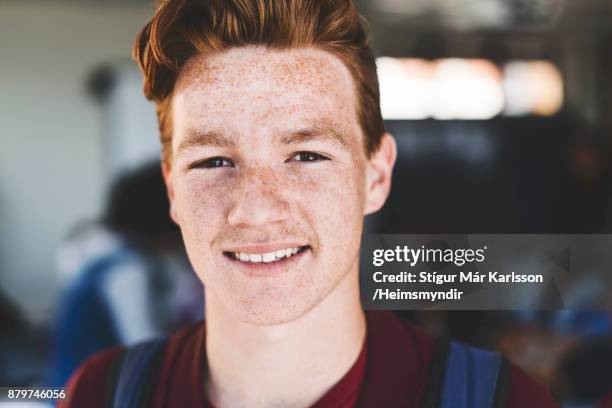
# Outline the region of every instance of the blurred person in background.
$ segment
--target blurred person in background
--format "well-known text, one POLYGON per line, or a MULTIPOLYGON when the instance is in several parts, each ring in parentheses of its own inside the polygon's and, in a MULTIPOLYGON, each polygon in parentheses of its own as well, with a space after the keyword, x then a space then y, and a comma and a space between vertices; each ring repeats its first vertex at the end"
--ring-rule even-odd
POLYGON ((60 252, 59 266, 63 278, 67 283, 67 290, 61 301, 54 336, 55 353, 51 371, 50 383, 55 386, 62 385, 78 365, 92 353, 108 347, 134 344, 143 340, 170 333, 203 317, 203 288, 194 276, 185 257, 179 231, 169 216, 169 206, 159 162, 152 162, 120 176, 111 188, 104 216, 100 223, 83 223, 78 225, 69 237, 60 252))

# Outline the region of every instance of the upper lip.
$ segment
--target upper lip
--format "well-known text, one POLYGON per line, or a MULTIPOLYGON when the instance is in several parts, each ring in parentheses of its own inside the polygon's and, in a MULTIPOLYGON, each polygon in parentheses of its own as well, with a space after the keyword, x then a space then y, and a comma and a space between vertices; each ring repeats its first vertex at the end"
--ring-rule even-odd
POLYGON ((231 247, 224 250, 224 252, 249 253, 250 254, 260 254, 273 252, 284 249, 297 247, 297 249, 306 245, 302 243, 292 242, 276 242, 274 243, 267 243, 245 244, 236 245, 231 247))

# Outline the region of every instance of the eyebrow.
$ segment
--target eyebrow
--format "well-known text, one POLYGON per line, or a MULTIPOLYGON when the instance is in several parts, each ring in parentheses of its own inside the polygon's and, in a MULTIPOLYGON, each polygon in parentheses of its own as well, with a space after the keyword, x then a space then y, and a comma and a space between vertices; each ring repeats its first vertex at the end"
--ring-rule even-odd
POLYGON ((314 141, 331 141, 337 143, 346 148, 348 148, 349 144, 344 135, 333 128, 325 126, 316 126, 283 133, 280 138, 281 143, 289 145, 314 141))
MULTIPOLYGON (((349 144, 344 135, 333 128, 325 126, 314 126, 281 133, 280 138, 281 143, 287 145, 319 141, 337 143, 348 149, 349 144)), ((190 148, 204 146, 212 146, 222 148, 233 147, 237 144, 234 136, 216 131, 206 131, 204 132, 190 132, 181 142, 177 148, 177 154, 190 148)))
POLYGON ((177 154, 192 147, 205 146, 211 146, 223 148, 226 147, 232 147, 236 145, 235 139, 233 136, 224 134, 216 131, 209 131, 205 132, 190 132, 181 142, 177 148, 177 154))

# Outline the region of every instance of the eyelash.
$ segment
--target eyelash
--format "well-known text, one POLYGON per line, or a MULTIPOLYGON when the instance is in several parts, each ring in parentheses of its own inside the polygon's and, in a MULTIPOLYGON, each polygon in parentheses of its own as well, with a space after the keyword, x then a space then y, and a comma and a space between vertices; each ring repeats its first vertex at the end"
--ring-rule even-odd
MULTIPOLYGON (((232 160, 225 157, 218 156, 194 162, 194 163, 189 166, 189 169, 202 168, 213 169, 211 168, 230 167, 234 167, 235 165, 232 160)), ((307 151, 301 151, 295 153, 288 159, 284 162, 298 161, 296 162, 310 162, 325 161, 330 160, 330 158, 318 153, 307 151), (295 158, 301 156, 301 160, 295 160, 295 158), (304 156, 308 156, 310 158, 304 158, 304 156)))

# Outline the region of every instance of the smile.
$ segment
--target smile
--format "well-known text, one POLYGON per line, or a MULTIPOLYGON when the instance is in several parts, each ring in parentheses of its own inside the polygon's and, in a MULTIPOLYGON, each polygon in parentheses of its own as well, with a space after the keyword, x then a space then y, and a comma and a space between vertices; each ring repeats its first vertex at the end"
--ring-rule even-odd
POLYGON ((308 249, 308 246, 298 246, 294 247, 289 247, 273 251, 260 253, 252 252, 240 252, 228 251, 224 252, 224 255, 234 260, 246 263, 258 264, 259 263, 272 263, 281 261, 294 256, 308 249))

